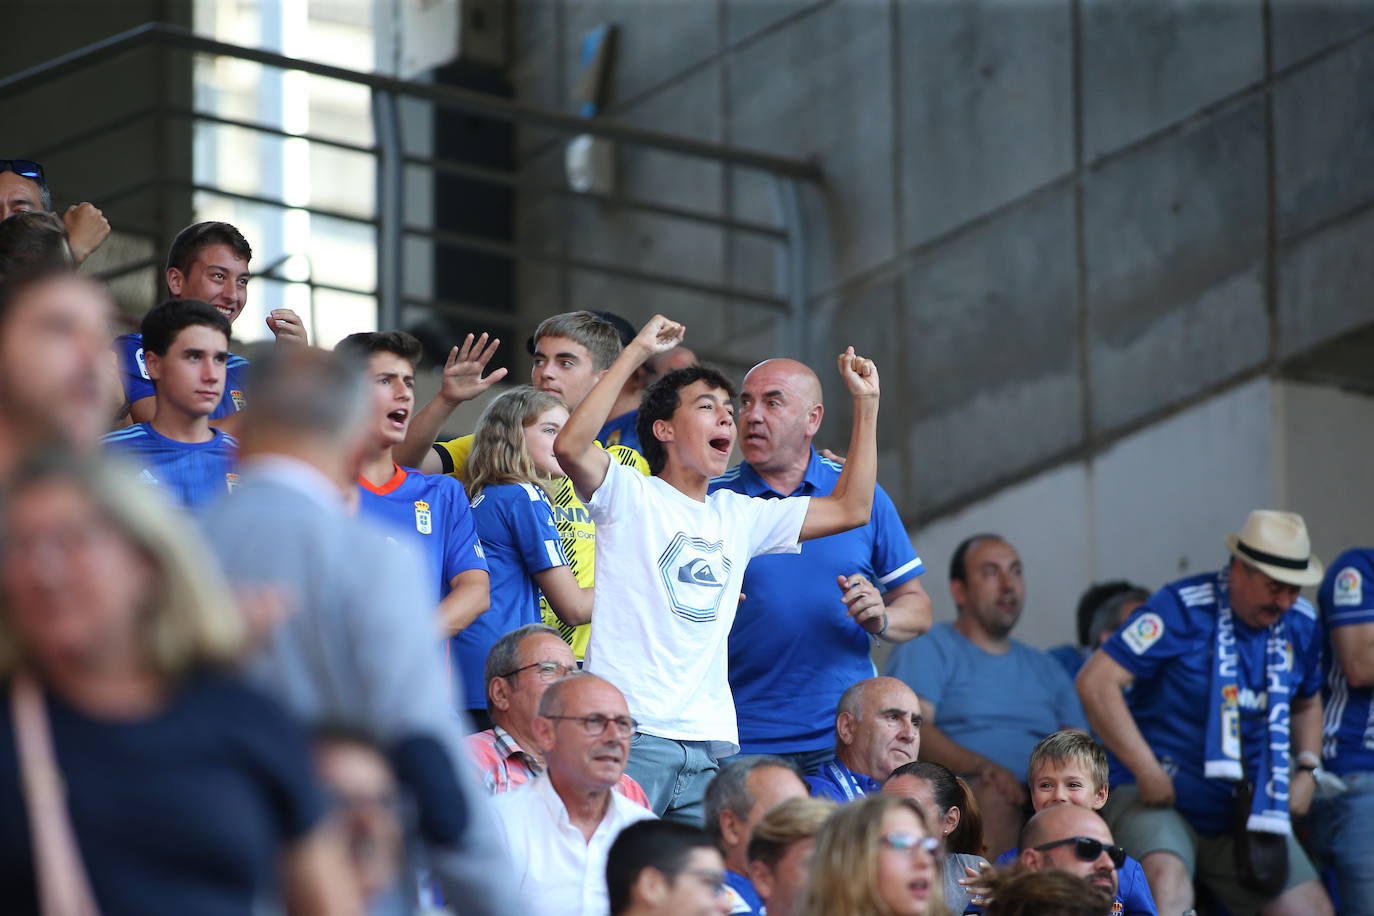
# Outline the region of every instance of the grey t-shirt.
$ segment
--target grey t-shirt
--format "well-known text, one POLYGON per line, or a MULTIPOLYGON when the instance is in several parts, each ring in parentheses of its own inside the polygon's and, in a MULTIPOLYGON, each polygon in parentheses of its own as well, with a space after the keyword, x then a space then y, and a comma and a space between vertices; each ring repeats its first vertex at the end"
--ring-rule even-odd
POLYGON ((965 875, 965 867, 971 867, 978 870, 982 864, 987 864, 987 860, 980 856, 972 854, 950 853, 946 858, 944 865, 944 885, 945 903, 947 911, 955 916, 964 913, 972 900, 967 888, 958 883, 965 875))

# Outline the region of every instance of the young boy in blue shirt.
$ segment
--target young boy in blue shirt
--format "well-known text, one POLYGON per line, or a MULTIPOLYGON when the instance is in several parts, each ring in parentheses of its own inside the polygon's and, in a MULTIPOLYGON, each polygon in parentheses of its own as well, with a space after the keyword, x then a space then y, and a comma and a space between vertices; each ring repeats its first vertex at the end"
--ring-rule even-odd
POLYGON ((358 476, 360 511, 390 525, 398 538, 406 538, 420 548, 435 575, 434 594, 444 634, 459 633, 489 607, 488 573, 466 494, 459 482, 441 475, 427 475, 395 463, 392 449, 404 441, 414 409, 414 370, 423 350, 418 339, 402 331, 354 333, 336 345, 336 351, 355 359, 368 379, 373 394, 374 432, 371 449, 364 459, 358 476))
POLYGON ((105 450, 133 464, 140 481, 156 488, 190 511, 199 512, 232 490, 238 479, 233 472, 239 445, 232 436, 210 426, 210 420, 221 399, 226 382, 230 325, 228 319, 208 303, 191 299, 171 299, 150 310, 142 322, 143 359, 154 388, 154 411, 152 419, 106 435, 102 440, 105 450))
MULTIPOLYGON (((1030 755, 1027 772, 1031 803, 1036 812, 1056 805, 1071 804, 1097 812, 1105 805, 1108 795, 1108 763, 1105 750, 1086 733, 1073 729, 1065 729, 1053 733, 1040 741, 1030 755)), ((1112 913, 1124 916, 1159 916, 1140 861, 1128 855, 1123 866, 1118 869, 1118 886, 1112 913)), ((1021 850, 1011 849, 999 856, 995 864, 1006 865, 1016 861, 1021 850)), ((981 907, 970 907, 967 912, 981 912, 981 907)), ((978 882, 972 877, 964 882, 972 885, 978 882)))

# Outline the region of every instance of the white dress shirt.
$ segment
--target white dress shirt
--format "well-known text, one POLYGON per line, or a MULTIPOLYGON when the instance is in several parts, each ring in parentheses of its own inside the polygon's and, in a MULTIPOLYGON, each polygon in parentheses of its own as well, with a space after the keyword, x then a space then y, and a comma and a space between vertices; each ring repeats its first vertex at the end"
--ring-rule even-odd
POLYGON ((622 829, 637 821, 654 818, 655 814, 612 790, 608 809, 589 841, 572 821, 546 772, 522 787, 493 797, 499 831, 516 872, 519 893, 531 915, 546 916, 606 916, 609 910, 605 873, 609 848, 622 829))

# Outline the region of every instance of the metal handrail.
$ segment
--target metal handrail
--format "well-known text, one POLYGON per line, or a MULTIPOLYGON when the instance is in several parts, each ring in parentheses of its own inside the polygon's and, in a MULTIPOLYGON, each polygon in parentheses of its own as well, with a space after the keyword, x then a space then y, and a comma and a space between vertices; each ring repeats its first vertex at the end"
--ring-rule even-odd
MULTIPOLYGON (((400 271, 402 246, 407 235, 423 237, 455 247, 515 259, 548 263, 785 310, 791 320, 779 348, 801 357, 805 351, 806 266, 798 182, 821 182, 823 176, 815 161, 794 159, 638 128, 601 117, 581 118, 473 91, 355 71, 199 36, 181 26, 150 22, 0 79, 0 101, 128 52, 151 46, 234 58, 365 86, 372 90, 377 141, 373 146, 282 130, 271 125, 161 105, 143 108, 121 118, 87 128, 63 142, 73 143, 154 115, 179 117, 295 138, 377 157, 378 168, 377 217, 370 218, 187 182, 158 179, 157 183, 378 227, 378 308, 383 327, 396 324, 401 305, 415 303, 403 293, 400 271), (774 295, 654 272, 625 265, 549 253, 469 234, 430 230, 405 224, 402 209, 405 167, 418 166, 534 193, 562 195, 761 236, 779 244, 774 295), (404 96, 470 114, 585 135, 764 172, 772 178, 777 225, 768 224, 642 200, 614 192, 585 194, 570 189, 527 181, 515 173, 437 158, 406 154, 401 142, 397 98, 404 96)), ((148 187, 141 181, 101 200, 119 199, 148 187)))
POLYGON ((623 124, 602 117, 582 118, 473 91, 446 86, 416 83, 377 74, 370 74, 207 38, 180 26, 157 22, 141 25, 1 79, 0 100, 106 59, 151 44, 162 44, 189 51, 225 56, 363 85, 387 93, 422 99, 472 114, 555 129, 572 134, 586 134, 763 171, 804 181, 819 182, 824 178, 816 163, 701 141, 623 124))

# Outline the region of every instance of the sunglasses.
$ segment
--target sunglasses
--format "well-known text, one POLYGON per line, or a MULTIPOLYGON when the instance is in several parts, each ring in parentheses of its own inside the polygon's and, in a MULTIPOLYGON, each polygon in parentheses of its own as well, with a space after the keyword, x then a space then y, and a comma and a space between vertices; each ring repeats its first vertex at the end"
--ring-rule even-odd
POLYGON ((24 159, 0 159, 0 173, 8 170, 14 172, 22 177, 42 183, 45 179, 43 168, 39 163, 24 159))
POLYGON ((1074 854, 1081 861, 1090 862, 1094 861, 1105 851, 1116 869, 1123 868, 1126 858, 1126 852, 1123 846, 1117 845, 1109 846, 1095 839, 1081 836, 1059 840, 1034 847, 1038 852, 1069 844, 1074 844, 1074 854))

